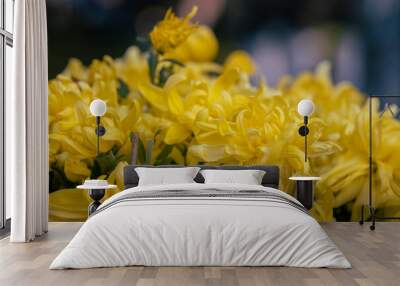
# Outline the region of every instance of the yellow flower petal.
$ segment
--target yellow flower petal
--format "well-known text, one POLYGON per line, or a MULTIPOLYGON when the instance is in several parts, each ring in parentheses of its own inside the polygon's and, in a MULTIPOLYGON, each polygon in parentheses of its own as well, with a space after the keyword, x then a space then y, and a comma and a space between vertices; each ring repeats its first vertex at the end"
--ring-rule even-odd
POLYGON ((164 140, 165 143, 171 145, 183 142, 190 134, 190 133, 186 128, 179 124, 173 123, 167 130, 164 140))
POLYGON ((172 88, 168 93, 168 105, 170 112, 176 116, 180 116, 183 115, 184 111, 185 111, 184 108, 183 102, 178 92, 175 88, 172 88))
POLYGON ((242 72, 248 73, 249 74, 253 74, 256 70, 255 64, 254 63, 252 59, 249 55, 249 54, 243 51, 239 50, 230 54, 226 60, 224 65, 224 69, 227 70, 234 69, 238 69, 242 72))
POLYGON ((75 156, 67 156, 64 167, 64 171, 66 176, 71 182, 82 183, 85 179, 90 177, 91 173, 87 165, 83 162, 82 158, 75 156))
POLYGON ((223 159, 227 157, 225 153, 225 147, 222 145, 213 145, 202 144, 198 145, 193 145, 189 148, 188 152, 192 155, 197 157, 201 159, 201 161, 206 162, 216 162, 223 159))
POLYGON ((150 84, 145 83, 141 83, 138 88, 144 98, 151 104, 158 109, 162 111, 166 111, 168 110, 167 103, 165 99, 164 93, 162 89, 150 84))

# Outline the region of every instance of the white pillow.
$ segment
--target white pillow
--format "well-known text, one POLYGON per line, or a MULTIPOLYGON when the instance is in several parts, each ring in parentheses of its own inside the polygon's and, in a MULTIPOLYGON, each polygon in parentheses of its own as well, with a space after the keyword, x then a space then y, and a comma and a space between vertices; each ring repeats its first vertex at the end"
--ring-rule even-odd
POLYGON ((208 169, 200 171, 205 180, 205 184, 212 183, 229 183, 240 184, 257 185, 261 185, 264 176, 266 172, 261 170, 223 170, 208 169))
POLYGON ((171 168, 154 168, 138 167, 134 169, 138 175, 139 179, 138 186, 154 185, 177 184, 191 183, 195 183, 194 179, 201 168, 197 167, 193 167, 171 168))

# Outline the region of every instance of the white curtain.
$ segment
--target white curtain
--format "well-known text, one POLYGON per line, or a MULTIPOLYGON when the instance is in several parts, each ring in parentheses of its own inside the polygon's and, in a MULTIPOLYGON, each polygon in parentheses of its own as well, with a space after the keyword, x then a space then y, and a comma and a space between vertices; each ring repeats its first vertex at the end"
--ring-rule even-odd
POLYGON ((10 242, 28 242, 48 231, 48 127, 47 90, 48 76, 46 4, 44 0, 19 0, 15 3, 14 42, 14 58, 15 62, 13 74, 13 91, 10 97, 6 98, 6 181, 6 187, 11 189, 11 231, 10 242))

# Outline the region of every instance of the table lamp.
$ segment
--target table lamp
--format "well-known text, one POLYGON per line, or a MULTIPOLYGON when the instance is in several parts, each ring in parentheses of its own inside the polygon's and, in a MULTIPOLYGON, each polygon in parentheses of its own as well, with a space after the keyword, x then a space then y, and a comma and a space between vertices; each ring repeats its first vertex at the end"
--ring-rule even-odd
POLYGON ((308 117, 313 113, 314 109, 314 104, 311 100, 307 99, 302 99, 298 104, 298 113, 304 117, 304 125, 300 127, 298 131, 300 135, 304 137, 305 139, 305 146, 304 150, 305 158, 305 162, 307 162, 307 136, 309 132, 309 128, 307 127, 308 123, 308 117))
POLYGON ((97 99, 96 99, 91 102, 90 107, 90 113, 94 116, 96 117, 96 127, 95 132, 97 136, 97 146, 96 155, 98 156, 100 152, 99 147, 100 137, 104 135, 106 133, 106 129, 101 125, 101 121, 100 119, 106 112, 107 108, 106 104, 103 100, 97 99))

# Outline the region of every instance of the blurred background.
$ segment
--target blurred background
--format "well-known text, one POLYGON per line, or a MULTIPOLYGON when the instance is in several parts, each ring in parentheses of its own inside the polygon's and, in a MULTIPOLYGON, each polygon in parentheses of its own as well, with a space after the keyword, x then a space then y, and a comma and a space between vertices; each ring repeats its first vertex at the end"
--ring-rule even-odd
POLYGON ((306 69, 313 69, 321 60, 329 60, 333 67, 333 76, 335 81, 351 81, 366 94, 383 94, 400 95, 400 0, 294 0, 201 0, 160 1, 116 0, 47 0, 49 51, 49 77, 53 78, 65 68, 69 58, 76 57, 88 64, 95 58, 101 58, 106 54, 116 58, 122 56, 127 48, 135 43, 136 36, 146 36, 156 22, 162 19, 168 6, 173 8, 179 16, 186 14, 194 4, 199 6, 199 12, 194 20, 199 23, 208 25, 213 28, 220 42, 220 51, 217 61, 221 62, 230 51, 237 49, 244 49, 252 55, 259 67, 259 73, 265 76, 268 84, 275 85, 281 76, 287 74, 294 75, 306 69))

